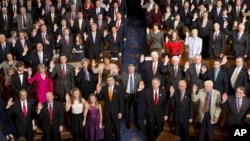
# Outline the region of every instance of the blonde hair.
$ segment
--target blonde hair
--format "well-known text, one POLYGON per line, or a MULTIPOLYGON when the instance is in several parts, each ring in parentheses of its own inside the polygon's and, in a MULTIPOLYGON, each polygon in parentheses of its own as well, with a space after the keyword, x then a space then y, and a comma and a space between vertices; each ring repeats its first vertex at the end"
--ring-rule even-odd
POLYGON ((93 93, 92 92, 89 96, 88 102, 90 105, 90 99, 91 97, 95 97, 96 99, 95 106, 98 108, 99 103, 98 103, 96 95, 93 93))

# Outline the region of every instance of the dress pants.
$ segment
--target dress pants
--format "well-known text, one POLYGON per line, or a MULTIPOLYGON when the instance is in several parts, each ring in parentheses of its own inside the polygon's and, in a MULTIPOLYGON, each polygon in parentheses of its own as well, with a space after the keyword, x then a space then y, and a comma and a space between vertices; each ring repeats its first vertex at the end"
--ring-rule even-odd
POLYGON ((211 121, 210 112, 211 111, 209 111, 205 113, 204 116, 204 117, 201 124, 199 137, 199 141, 205 141, 205 133, 207 128, 207 135, 208 133, 207 141, 213 141, 213 131, 214 133, 213 128, 213 124, 211 124, 210 119, 211 121))

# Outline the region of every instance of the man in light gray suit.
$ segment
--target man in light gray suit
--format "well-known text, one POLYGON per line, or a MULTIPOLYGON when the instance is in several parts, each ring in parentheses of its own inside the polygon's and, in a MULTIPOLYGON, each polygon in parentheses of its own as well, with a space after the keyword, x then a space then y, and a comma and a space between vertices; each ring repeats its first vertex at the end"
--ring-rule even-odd
POLYGON ((68 95, 74 87, 74 70, 72 65, 65 63, 67 62, 67 58, 66 55, 61 54, 60 59, 60 64, 57 64, 55 65, 54 61, 51 61, 50 63, 50 67, 49 71, 50 73, 50 77, 52 78, 56 77, 55 82, 55 92, 57 96, 57 100, 61 102, 65 102, 65 96, 68 92, 68 95))
POLYGON ((124 89, 126 93, 125 94, 125 104, 126 124, 127 128, 130 128, 131 121, 130 120, 130 116, 131 106, 133 106, 134 118, 134 123, 137 128, 138 126, 138 108, 137 110, 138 105, 136 92, 138 88, 139 84, 141 80, 141 78, 140 74, 136 73, 135 72, 135 67, 133 64, 129 64, 128 68, 128 72, 123 72, 119 77, 119 78, 122 82, 122 86, 124 89))
POLYGON ((17 27, 18 31, 21 31, 30 32, 33 26, 33 22, 32 17, 30 13, 26 13, 26 9, 25 7, 21 7, 20 10, 20 14, 16 14, 15 12, 14 17, 14 21, 12 22, 17 23, 17 27))

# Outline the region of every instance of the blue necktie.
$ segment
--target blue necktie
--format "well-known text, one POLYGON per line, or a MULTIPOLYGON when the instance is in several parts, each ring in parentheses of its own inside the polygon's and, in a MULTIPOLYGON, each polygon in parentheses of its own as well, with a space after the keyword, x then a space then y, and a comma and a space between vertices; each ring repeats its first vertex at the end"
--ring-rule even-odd
POLYGON ((133 94, 134 92, 134 84, 132 75, 130 75, 130 94, 133 94))
POLYGON ((216 81, 218 74, 218 70, 215 70, 214 77, 214 81, 216 81))
POLYGON ((85 75, 85 79, 86 81, 90 81, 89 74, 87 70, 88 69, 84 69, 85 75))

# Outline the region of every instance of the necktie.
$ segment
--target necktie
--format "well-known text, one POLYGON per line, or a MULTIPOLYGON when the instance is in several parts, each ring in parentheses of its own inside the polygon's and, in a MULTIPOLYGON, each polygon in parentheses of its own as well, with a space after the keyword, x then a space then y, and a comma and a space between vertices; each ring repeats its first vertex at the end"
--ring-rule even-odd
POLYGON ((235 87, 235 83, 238 77, 239 72, 239 68, 237 67, 234 72, 231 79, 232 87, 234 88, 235 87))
POLYGON ((7 16, 5 14, 4 19, 4 29, 7 29, 8 24, 7 20, 7 16))
POLYGON ((117 10, 115 8, 114 13, 114 20, 116 20, 117 10))
POLYGON ((72 11, 71 16, 71 20, 74 21, 74 13, 72 11))
POLYGON ((24 101, 23 104, 23 113, 24 117, 27 117, 27 111, 26 106, 24 101))
POLYGON ((120 27, 120 22, 118 20, 116 25, 117 29, 118 31, 120 27))
POLYGON ((203 17, 203 12, 200 12, 200 19, 204 18, 203 17))
POLYGON ((98 22, 99 30, 101 27, 101 21, 98 22))
POLYGON ((134 81, 131 73, 130 76, 130 94, 133 94, 134 92, 134 81))
POLYGON ((189 10, 185 9, 185 18, 187 15, 187 11, 189 10))
POLYGON ((209 103, 210 97, 209 92, 207 92, 205 100, 204 109, 205 112, 208 112, 209 108, 209 103))
POLYGON ((43 57, 41 52, 37 53, 39 54, 39 58, 40 64, 43 64, 43 57))
POLYGON ((46 14, 50 13, 49 12, 49 5, 46 5, 46 14))
POLYGON ((61 7, 61 4, 59 3, 57 8, 58 8, 59 11, 61 7))
POLYGON ((215 41, 217 37, 217 33, 215 31, 213 38, 214 42, 215 41))
POLYGON ((156 90, 155 89, 154 97, 154 101, 155 107, 158 103, 158 94, 156 90))
POLYGON ((42 33, 42 36, 43 44, 45 44, 46 36, 45 38, 45 33, 42 33))
POLYGON ((182 103, 184 95, 181 91, 180 96, 180 103, 182 103))
POLYGON ((53 24, 54 22, 54 14, 51 14, 51 18, 53 24))
POLYGON ((157 74, 156 73, 156 63, 153 63, 153 75, 157 74))
POLYGON ((79 20, 79 27, 80 31, 82 27, 82 22, 83 21, 79 20))
POLYGON ((109 87, 109 97, 110 101, 112 101, 113 91, 112 92, 112 87, 109 87))
POLYGON ((96 15, 98 15, 100 11, 98 7, 96 10, 96 15))
POLYGON ((239 41, 241 37, 241 33, 239 31, 238 36, 238 41, 239 41))
POLYGON ((6 49, 5 51, 6 48, 5 45, 6 44, 2 43, 2 48, 5 53, 6 49))
POLYGON ((214 81, 216 81, 218 75, 218 71, 220 70, 215 70, 214 73, 214 81))
POLYGON ((237 106, 238 114, 240 112, 241 108, 241 106, 240 99, 237 99, 237 106))
POLYGON ((93 32, 92 31, 93 43, 95 43, 96 34, 97 33, 93 32))
POLYGON ((196 73, 198 77, 200 73, 200 71, 199 66, 197 64, 196 67, 196 73))
POLYGON ((25 29, 27 25, 26 24, 26 20, 24 14, 23 17, 23 28, 25 29))
POLYGON ((53 111, 52 104, 49 104, 49 123, 52 124, 53 120, 53 111))
POLYGON ((66 45, 69 46, 69 37, 67 37, 65 38, 66 42, 66 45))
POLYGON ((65 66, 63 64, 62 69, 62 76, 65 77, 66 75, 65 66))
POLYGON ((174 68, 174 74, 176 78, 178 71, 178 70, 177 66, 175 67, 174 68))
POLYGON ((90 81, 89 73, 88 73, 87 69, 84 69, 85 75, 85 79, 86 81, 90 81))
POLYGON ((236 9, 237 18, 240 12, 240 7, 237 6, 237 11, 236 9))
POLYGON ((220 8, 217 8, 217 14, 219 17, 220 12, 220 8))

